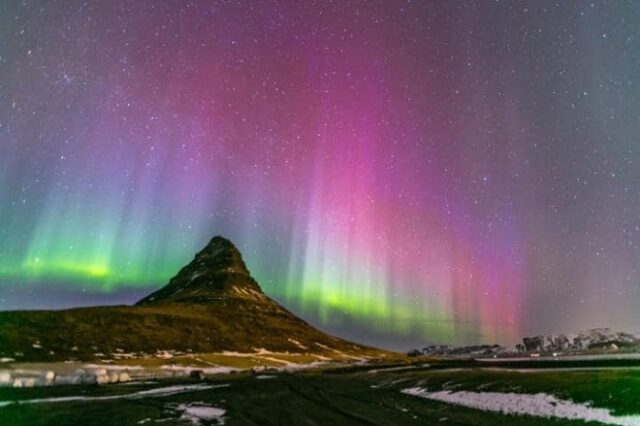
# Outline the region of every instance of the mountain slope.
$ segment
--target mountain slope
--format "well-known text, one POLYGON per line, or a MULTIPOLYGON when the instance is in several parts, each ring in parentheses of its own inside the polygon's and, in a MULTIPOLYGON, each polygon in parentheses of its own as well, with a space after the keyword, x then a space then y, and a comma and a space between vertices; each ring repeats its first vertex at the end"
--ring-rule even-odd
POLYGON ((130 353, 141 356, 163 350, 201 353, 226 351, 251 352, 260 349, 284 352, 354 355, 379 355, 383 352, 352 343, 323 333, 295 316, 264 294, 257 283, 251 276, 239 252, 231 242, 221 237, 216 237, 164 287, 142 299, 134 306, 106 306, 53 311, 20 311, 0 312, 0 357, 9 357, 26 361, 79 359, 92 360, 109 354, 130 353))
POLYGON ((260 303, 272 301, 266 297, 257 283, 251 276, 237 248, 227 239, 218 236, 213 238, 207 246, 195 256, 194 260, 179 271, 177 275, 170 280, 169 284, 139 301, 136 305, 143 306, 156 305, 170 303, 205 303, 214 302, 231 298, 248 298, 260 303))

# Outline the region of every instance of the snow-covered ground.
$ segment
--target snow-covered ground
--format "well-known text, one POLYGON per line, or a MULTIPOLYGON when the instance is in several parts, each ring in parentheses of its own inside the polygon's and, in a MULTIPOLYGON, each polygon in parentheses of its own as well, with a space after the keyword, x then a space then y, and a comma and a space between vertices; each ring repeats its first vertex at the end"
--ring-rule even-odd
POLYGON ((477 361, 488 362, 519 362, 542 361, 558 360, 567 361, 578 361, 601 360, 636 360, 640 359, 640 353, 617 353, 613 354, 601 354, 579 355, 569 355, 547 356, 541 356, 533 357, 527 356, 523 357, 493 358, 476 358, 477 361))
POLYGON ((6 406, 15 403, 26 404, 57 403, 79 401, 102 401, 124 399, 141 399, 151 397, 158 397, 175 395, 182 393, 199 391, 230 386, 226 384, 217 385, 197 384, 191 385, 179 385, 156 388, 119 395, 97 396, 93 397, 89 396, 71 396, 43 398, 15 401, 0 401, 0 407, 6 406))
POLYGON ((193 403, 189 404, 180 404, 177 408, 177 410, 182 412, 180 419, 184 421, 187 421, 195 425, 199 425, 203 419, 209 422, 214 421, 218 424, 224 424, 224 416, 226 412, 224 409, 219 408, 204 404, 205 403, 193 403))
POLYGON ((173 377, 189 377, 192 372, 196 371, 208 376, 245 371, 259 371, 263 370, 289 372, 325 367, 330 365, 337 367, 349 364, 344 362, 337 362, 321 356, 310 355, 318 360, 311 362, 294 362, 289 359, 297 359, 287 352, 272 352, 265 349, 258 349, 249 353, 227 352, 220 353, 222 357, 237 358, 250 358, 262 361, 260 365, 256 365, 240 368, 222 365, 206 361, 192 353, 180 360, 174 359, 166 364, 146 366, 109 363, 94 364, 71 361, 48 363, 8 363, 0 368, 0 386, 25 387, 76 384, 100 384, 121 383, 173 377))
POLYGON ((54 385, 81 384, 95 384, 124 383, 136 379, 153 376, 141 366, 127 366, 72 363, 35 363, 33 364, 21 364, 13 365, 12 368, 0 369, 0 386, 27 387, 54 385))
POLYGON ((615 370, 636 371, 640 370, 640 366, 618 366, 596 367, 573 367, 539 368, 512 368, 495 366, 497 367, 483 367, 479 369, 483 371, 506 372, 510 372, 530 374, 542 373, 557 372, 580 371, 610 371, 615 370))
POLYGON ((367 372, 370 374, 374 374, 382 372, 388 372, 399 371, 415 369, 422 368, 427 368, 430 366, 427 364, 421 364, 419 365, 414 365, 402 366, 390 367, 384 368, 372 369, 367 372))
POLYGON ((476 409, 511 415, 526 415, 556 419, 581 420, 587 422, 598 422, 609 425, 628 426, 640 426, 640 415, 622 416, 613 416, 609 409, 592 407, 587 404, 581 404, 566 400, 559 399, 552 395, 542 393, 530 394, 492 392, 456 391, 444 391, 428 392, 425 388, 415 387, 402 390, 405 394, 476 409))
POLYGON ((233 372, 240 371, 240 369, 231 367, 218 366, 206 367, 203 368, 199 367, 188 366, 174 365, 162 365, 160 369, 173 372, 174 373, 178 373, 181 375, 189 375, 193 371, 202 371, 206 375, 224 374, 228 374, 233 372))

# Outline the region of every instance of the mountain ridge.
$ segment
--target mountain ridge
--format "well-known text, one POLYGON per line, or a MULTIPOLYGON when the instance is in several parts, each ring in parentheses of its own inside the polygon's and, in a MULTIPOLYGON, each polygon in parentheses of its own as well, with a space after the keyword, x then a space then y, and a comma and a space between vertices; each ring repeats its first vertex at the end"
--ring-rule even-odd
POLYGON ((507 347, 495 344, 491 345, 452 346, 448 345, 432 345, 410 351, 409 354, 413 356, 425 355, 446 356, 490 356, 513 355, 537 355, 586 354, 606 352, 640 352, 640 335, 625 332, 615 331, 610 328, 591 328, 568 334, 554 334, 522 337, 522 343, 518 343, 513 347, 507 347))

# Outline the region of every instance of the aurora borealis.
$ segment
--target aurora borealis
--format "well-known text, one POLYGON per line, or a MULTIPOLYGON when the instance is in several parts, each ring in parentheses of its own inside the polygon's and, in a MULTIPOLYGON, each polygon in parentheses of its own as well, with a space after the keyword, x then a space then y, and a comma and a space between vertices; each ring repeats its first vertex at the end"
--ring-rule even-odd
POLYGON ((324 329, 357 340, 389 347, 414 346, 425 341, 450 343, 513 342, 524 334, 572 331, 597 325, 639 331, 640 271, 640 3, 623 1, 575 2, 527 1, 103 1, 7 1, 0 3, 0 309, 59 307, 91 303, 127 303, 167 282, 213 235, 222 234, 237 243, 253 275, 269 295, 324 329))

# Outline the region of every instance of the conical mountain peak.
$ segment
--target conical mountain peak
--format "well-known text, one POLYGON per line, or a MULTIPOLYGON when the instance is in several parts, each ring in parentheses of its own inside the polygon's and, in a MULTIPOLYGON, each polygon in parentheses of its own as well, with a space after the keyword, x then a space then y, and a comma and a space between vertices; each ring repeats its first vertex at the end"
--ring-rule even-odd
POLYGON ((239 251, 231 241, 221 236, 216 236, 210 241, 206 247, 197 254, 194 260, 197 267, 205 269, 211 272, 223 272, 250 275, 239 251))
POLYGON ((187 303, 206 303, 214 301, 226 300, 230 297, 257 298, 261 300, 264 296, 259 286, 251 276, 243 260, 240 252, 232 242, 222 236, 216 236, 201 250, 189 264, 182 268, 176 276, 171 279, 169 283, 159 290, 140 300, 137 304, 142 305, 172 302, 187 303))

